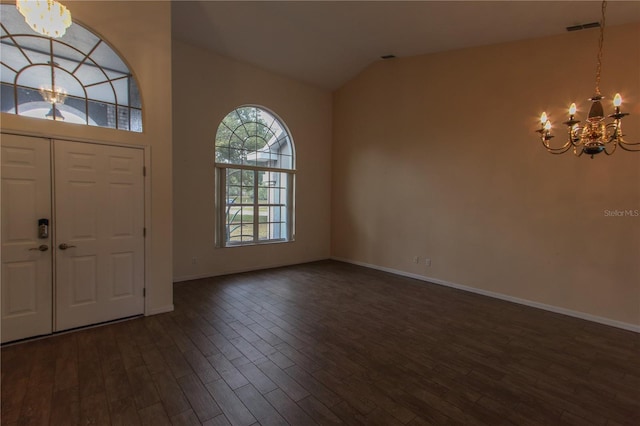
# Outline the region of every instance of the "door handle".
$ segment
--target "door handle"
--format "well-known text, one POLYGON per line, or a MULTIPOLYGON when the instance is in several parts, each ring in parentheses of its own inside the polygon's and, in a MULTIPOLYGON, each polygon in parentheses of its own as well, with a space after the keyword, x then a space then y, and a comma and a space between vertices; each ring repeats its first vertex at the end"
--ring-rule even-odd
POLYGON ((37 247, 36 247, 28 249, 30 251, 39 251, 43 252, 48 250, 49 249, 48 245, 44 245, 44 244, 37 247))
POLYGON ((72 245, 69 245, 65 243, 61 243, 58 247, 60 248, 58 249, 65 250, 69 248, 73 248, 77 246, 72 245))

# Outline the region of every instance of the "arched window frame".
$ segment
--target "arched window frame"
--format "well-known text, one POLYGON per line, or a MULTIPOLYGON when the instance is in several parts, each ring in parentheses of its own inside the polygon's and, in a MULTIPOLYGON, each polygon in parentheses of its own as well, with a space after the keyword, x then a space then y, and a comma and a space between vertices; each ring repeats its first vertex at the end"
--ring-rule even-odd
POLYGON ((231 247, 295 241, 295 216, 294 205, 295 183, 295 148, 291 133, 282 119, 274 112, 260 105, 242 105, 233 110, 223 118, 218 127, 214 147, 216 190, 216 247, 231 247))
POLYGON ((0 39, 2 54, 0 60, 0 80, 2 95, 1 111, 5 113, 60 120, 87 125, 138 132, 142 132, 142 102, 137 83, 125 60, 102 37, 75 21, 62 38, 52 38, 36 34, 26 23, 13 4, 1 4, 0 39), (46 102, 43 90, 56 91, 61 89, 70 90, 61 102, 46 102))

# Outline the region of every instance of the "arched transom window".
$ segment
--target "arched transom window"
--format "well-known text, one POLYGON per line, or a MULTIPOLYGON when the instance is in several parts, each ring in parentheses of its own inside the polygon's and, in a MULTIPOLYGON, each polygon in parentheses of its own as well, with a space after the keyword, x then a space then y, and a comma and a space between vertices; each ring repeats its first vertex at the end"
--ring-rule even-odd
POLYGON ((142 132, 142 106, 137 84, 129 68, 116 52, 102 39, 77 23, 73 23, 62 37, 54 39, 35 33, 26 23, 13 4, 1 4, 0 9, 0 56, 1 112, 20 115, 138 132, 142 132))
POLYGON ((271 242, 293 241, 293 226, 294 150, 292 139, 284 123, 272 113, 263 108, 255 106, 242 106, 229 113, 218 126, 215 142, 215 159, 217 183, 217 198, 218 212, 217 242, 219 246, 247 245, 271 242))

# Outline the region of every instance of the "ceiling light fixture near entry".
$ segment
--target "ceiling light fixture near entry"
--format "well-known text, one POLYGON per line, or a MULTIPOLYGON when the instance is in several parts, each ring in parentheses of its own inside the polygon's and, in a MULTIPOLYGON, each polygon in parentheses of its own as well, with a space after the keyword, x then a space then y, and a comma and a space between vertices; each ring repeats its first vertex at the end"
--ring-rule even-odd
POLYGON ((70 11, 63 5, 57 1, 53 0, 16 0, 16 8, 25 18, 26 23, 36 32, 45 36, 55 38, 61 37, 65 34, 66 30, 72 23, 70 11))

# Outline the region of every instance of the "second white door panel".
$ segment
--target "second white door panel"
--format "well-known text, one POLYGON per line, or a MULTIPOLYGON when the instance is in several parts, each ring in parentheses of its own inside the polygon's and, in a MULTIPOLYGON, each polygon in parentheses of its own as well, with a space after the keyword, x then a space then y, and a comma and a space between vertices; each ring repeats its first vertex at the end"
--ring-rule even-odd
POLYGON ((144 208, 142 167, 143 159, 142 150, 62 141, 55 141, 55 207, 57 223, 56 300, 56 331, 143 313, 144 307, 143 291, 144 283, 144 208), (66 243, 66 250, 60 247, 66 243))

